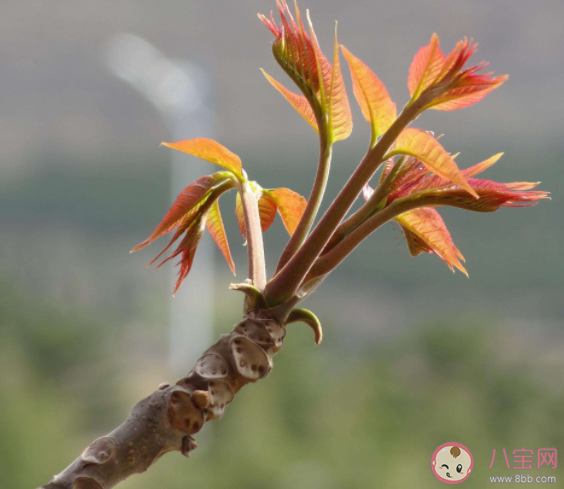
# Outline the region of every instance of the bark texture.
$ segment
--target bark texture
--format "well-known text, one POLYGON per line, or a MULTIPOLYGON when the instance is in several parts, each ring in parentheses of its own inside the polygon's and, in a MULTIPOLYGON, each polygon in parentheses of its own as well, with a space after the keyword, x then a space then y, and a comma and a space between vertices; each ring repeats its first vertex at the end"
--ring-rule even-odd
MULTIPOLYGON (((164 384, 134 407, 126 421, 112 432, 96 440, 69 466, 41 489, 110 489, 132 474, 144 472, 163 455, 171 451, 181 451, 186 457, 197 445, 192 436, 199 432, 206 422, 223 417, 227 406, 242 387, 267 376, 272 368, 272 358, 281 348, 286 334, 285 323, 288 314, 280 314, 280 310, 249 311, 232 332, 224 335, 202 355, 188 375, 173 385, 164 384)), ((316 333, 316 340, 321 338, 320 328, 316 333)))

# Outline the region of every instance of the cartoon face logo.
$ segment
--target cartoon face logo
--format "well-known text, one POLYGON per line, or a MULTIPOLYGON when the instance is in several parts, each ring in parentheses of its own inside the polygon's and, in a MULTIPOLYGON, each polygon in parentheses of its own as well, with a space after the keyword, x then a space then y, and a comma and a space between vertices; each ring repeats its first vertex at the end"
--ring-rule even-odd
POLYGON ((449 442, 441 445, 434 452, 431 461, 431 467, 434 475, 442 482, 449 484, 457 484, 462 482, 470 476, 473 468, 473 458, 469 449, 460 443, 454 442, 449 442))

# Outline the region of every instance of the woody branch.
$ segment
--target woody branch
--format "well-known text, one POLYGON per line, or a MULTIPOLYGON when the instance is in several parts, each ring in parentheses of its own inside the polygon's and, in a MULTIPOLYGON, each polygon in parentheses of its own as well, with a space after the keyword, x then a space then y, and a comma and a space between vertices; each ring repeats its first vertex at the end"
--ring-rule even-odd
POLYGON ((222 417, 227 406, 242 387, 267 377, 272 368, 272 358, 282 348, 286 332, 285 326, 294 320, 288 315, 296 300, 276 309, 250 310, 229 334, 222 335, 218 341, 205 351, 189 374, 172 385, 164 384, 146 398, 137 403, 124 423, 111 432, 91 443, 78 458, 41 489, 110 489, 131 475, 144 472, 163 455, 172 451, 179 451, 186 456, 197 446, 193 436, 201 430, 205 423, 222 417))

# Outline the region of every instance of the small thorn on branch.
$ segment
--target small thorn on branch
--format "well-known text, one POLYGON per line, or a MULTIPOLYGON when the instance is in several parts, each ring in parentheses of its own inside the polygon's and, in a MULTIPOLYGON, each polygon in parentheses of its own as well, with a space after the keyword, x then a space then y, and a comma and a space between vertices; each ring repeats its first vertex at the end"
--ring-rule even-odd
POLYGON ((184 456, 188 457, 190 456, 190 452, 197 448, 197 444, 195 440, 191 436, 187 436, 183 438, 182 443, 182 447, 181 451, 184 456))

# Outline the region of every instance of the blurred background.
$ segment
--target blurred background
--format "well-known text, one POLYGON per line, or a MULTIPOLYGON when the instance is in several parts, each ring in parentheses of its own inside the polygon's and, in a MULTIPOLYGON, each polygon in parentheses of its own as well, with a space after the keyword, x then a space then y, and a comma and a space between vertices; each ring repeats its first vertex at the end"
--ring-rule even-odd
MULTIPOLYGON (((0 3, 0 258, 0 479, 4 488, 28 489, 45 483, 75 458, 88 443, 120 424, 136 401, 192 368, 191 354, 178 358, 178 353, 229 330, 241 316, 241 296, 228 290, 228 283, 246 279, 246 253, 232 214, 234 194, 223 198, 222 208, 239 273, 234 280, 209 238, 202 243, 200 279, 211 278, 205 288, 191 275, 174 300, 171 269, 145 270, 161 243, 130 256, 129 250, 148 236, 165 213, 175 190, 214 170, 185 157, 185 170, 159 142, 211 134, 242 158, 247 172, 265 187, 287 186, 307 196, 316 169, 316 135, 260 74, 259 67, 285 80, 270 53, 271 33, 256 19, 256 12, 269 13, 275 2, 263 0, 215 1, 97 0, 5 0, 0 3), (144 73, 164 99, 149 101, 151 88, 119 68, 124 39, 173 64, 172 81, 160 80, 163 71, 144 73), (216 304, 212 311, 189 312, 193 301, 216 304)), ((456 162, 465 168, 503 150, 506 155, 484 177, 505 181, 541 181, 554 199, 529 209, 505 209, 487 216, 448 209, 442 213, 467 262, 470 278, 452 273, 434 256, 410 257, 399 227, 390 224, 366 241, 304 305, 321 317, 326 337, 316 348, 309 329, 293 325, 269 379, 242 391, 224 419, 206 428, 190 461, 176 453, 123 484, 123 488, 293 488, 440 487, 428 467, 434 448, 451 439, 467 445, 474 454, 475 470, 466 487, 482 488, 489 475, 504 475, 500 459, 489 471, 492 450, 552 447, 564 450, 564 280, 562 212, 562 124, 564 64, 564 3, 560 0, 515 1, 511 0, 397 0, 393 2, 306 0, 300 7, 310 9, 322 47, 330 54, 335 19, 339 20, 339 40, 377 73, 400 108, 407 100, 406 75, 414 53, 437 31, 447 52, 464 35, 481 43, 475 61, 488 60, 496 74, 510 73, 509 81, 478 105, 456 112, 423 114, 415 126, 445 134, 441 142, 451 152, 462 152, 456 162)), ((334 196, 365 152, 369 130, 350 92, 356 131, 336 147, 328 198, 334 196)), ((279 220, 265 236, 270 270, 287 239, 279 220)), ((564 475, 561 468, 530 471, 532 475, 564 475)))

